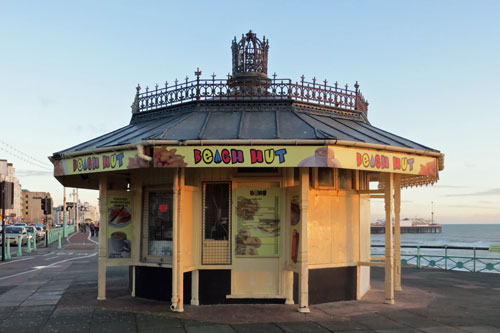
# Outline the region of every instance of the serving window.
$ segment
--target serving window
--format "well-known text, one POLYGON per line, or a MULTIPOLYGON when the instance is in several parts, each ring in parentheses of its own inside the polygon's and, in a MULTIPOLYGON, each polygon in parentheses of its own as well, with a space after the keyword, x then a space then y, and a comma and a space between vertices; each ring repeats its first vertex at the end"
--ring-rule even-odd
POLYGON ((203 184, 203 203, 202 244, 202 264, 231 264, 231 182, 208 182, 203 184))
POLYGON ((142 251, 144 259, 149 261, 172 262, 173 244, 173 192, 169 190, 147 190, 144 195, 143 230, 143 247, 142 251))

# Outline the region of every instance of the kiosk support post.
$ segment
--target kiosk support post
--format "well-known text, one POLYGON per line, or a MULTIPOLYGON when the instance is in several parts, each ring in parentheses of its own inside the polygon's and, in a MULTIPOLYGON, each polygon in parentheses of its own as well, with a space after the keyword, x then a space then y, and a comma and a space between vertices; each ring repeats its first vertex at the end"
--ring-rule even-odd
POLYGON ((107 254, 107 217, 108 215, 106 211, 107 193, 107 176, 101 176, 99 180, 99 190, 100 196, 99 200, 100 220, 100 233, 98 249, 98 295, 97 300, 106 300, 106 276, 107 254))
POLYGON ((395 269, 394 273, 395 283, 394 287, 395 291, 402 291, 401 280, 401 247, 400 224, 400 219, 401 197, 401 174, 394 174, 394 211, 395 219, 394 236, 395 252, 394 259, 395 263, 394 267, 395 269))
POLYGON ((394 304, 394 255, 392 219, 393 193, 394 182, 393 181, 393 173, 387 173, 385 184, 385 195, 384 193, 386 220, 385 227, 385 304, 394 304))
POLYGON ((308 300, 309 295, 308 282, 309 273, 308 268, 308 244, 307 225, 308 213, 309 191, 309 168, 300 168, 300 196, 301 226, 299 252, 300 263, 299 284, 299 312, 306 313, 310 312, 308 300))

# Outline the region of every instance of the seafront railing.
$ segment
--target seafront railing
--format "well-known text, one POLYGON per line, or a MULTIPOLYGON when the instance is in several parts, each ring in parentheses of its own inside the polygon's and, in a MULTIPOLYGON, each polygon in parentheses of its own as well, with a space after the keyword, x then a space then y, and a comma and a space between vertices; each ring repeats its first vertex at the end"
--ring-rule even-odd
MULTIPOLYGON (((58 241, 59 235, 60 233, 62 238, 63 234, 63 230, 62 226, 57 228, 51 228, 47 233, 47 243, 50 244, 55 242, 58 241)), ((68 236, 76 232, 76 225, 72 224, 74 225, 70 225, 66 226, 66 236, 68 236)))
MULTIPOLYGON (((454 270, 474 272, 483 272, 500 273, 500 253, 496 254, 490 251, 496 247, 468 247, 450 246, 402 245, 401 258, 401 264, 404 266, 415 266, 418 268, 438 268, 448 270, 454 270), (414 249, 414 251, 405 251, 402 249, 414 249)), ((372 256, 380 256, 381 252, 376 250, 379 248, 384 248, 384 245, 371 245, 372 249, 372 256)))

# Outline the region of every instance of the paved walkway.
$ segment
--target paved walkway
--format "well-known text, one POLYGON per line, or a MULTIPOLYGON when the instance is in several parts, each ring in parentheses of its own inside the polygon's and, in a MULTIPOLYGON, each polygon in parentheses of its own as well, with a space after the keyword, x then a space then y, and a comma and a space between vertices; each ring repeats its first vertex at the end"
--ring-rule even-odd
POLYGON ((396 293, 396 305, 384 305, 383 282, 383 270, 375 268, 372 272, 372 290, 360 301, 339 302, 313 306, 309 315, 297 313, 297 307, 292 305, 243 305, 185 306, 185 313, 175 314, 169 311, 169 304, 131 297, 128 288, 128 267, 108 267, 107 301, 97 302, 97 258, 95 250, 89 253, 88 248, 77 250, 76 245, 92 243, 85 234, 73 236, 59 253, 72 253, 72 258, 59 260, 56 264, 36 272, 0 280, 0 332, 259 332, 427 332, 431 333, 464 332, 500 332, 500 274, 470 273, 421 269, 403 269, 403 292, 396 293))

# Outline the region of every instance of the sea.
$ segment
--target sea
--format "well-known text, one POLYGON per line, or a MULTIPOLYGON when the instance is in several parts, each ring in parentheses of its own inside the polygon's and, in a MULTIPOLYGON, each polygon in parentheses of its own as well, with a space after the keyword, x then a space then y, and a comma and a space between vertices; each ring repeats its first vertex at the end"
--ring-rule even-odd
MULTIPOLYGON (((479 250, 478 248, 488 248, 492 245, 500 245, 500 224, 442 224, 442 232, 437 234, 432 233, 414 234, 401 234, 401 245, 418 246, 448 246, 469 248, 471 249, 448 249, 446 253, 449 258, 445 260, 443 257, 445 254, 445 249, 430 249, 420 248, 420 254, 424 256, 421 260, 421 265, 430 267, 454 269, 461 270, 500 273, 500 253, 487 250, 479 250), (475 253, 476 260, 473 259, 475 253)), ((401 248, 402 258, 407 260, 408 264, 416 264, 416 248, 401 248)), ((385 234, 371 234, 371 245, 385 245, 385 234)), ((372 247, 372 254, 377 256, 384 254, 384 248, 378 247, 372 247)))

